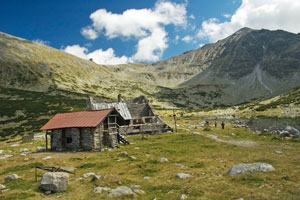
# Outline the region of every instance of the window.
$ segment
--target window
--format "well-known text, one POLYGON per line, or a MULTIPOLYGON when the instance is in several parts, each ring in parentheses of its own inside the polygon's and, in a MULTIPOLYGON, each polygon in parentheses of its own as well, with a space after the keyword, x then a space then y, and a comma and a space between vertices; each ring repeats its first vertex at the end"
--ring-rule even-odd
POLYGON ((73 143, 72 142, 72 138, 68 138, 70 137, 66 138, 67 140, 67 144, 73 143))

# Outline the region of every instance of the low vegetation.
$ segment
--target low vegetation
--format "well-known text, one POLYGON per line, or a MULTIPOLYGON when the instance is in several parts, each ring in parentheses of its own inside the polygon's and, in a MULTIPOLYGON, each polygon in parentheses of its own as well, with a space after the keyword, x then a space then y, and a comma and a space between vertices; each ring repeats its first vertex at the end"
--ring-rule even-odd
MULTIPOLYGON (((50 166, 61 166, 76 167, 76 175, 71 175, 68 189, 66 192, 47 195, 46 199, 109 199, 107 193, 97 194, 93 193, 94 186, 100 186, 113 188, 120 186, 140 185, 141 189, 145 191, 145 195, 129 196, 122 199, 179 199, 182 194, 188 195, 188 199, 236 199, 240 198, 249 199, 297 199, 300 194, 298 181, 300 177, 299 173, 300 159, 300 143, 298 139, 292 140, 285 140, 280 138, 274 139, 274 136, 267 134, 259 134, 243 128, 235 128, 228 123, 223 131, 220 127, 210 127, 208 131, 199 126, 199 118, 182 116, 178 118, 179 127, 177 133, 167 133, 150 136, 135 136, 126 138, 133 144, 129 145, 121 145, 119 149, 115 149, 111 151, 97 152, 49 152, 37 153, 37 147, 45 144, 44 140, 38 139, 28 143, 22 143, 17 137, 12 140, 0 142, 1 149, 5 151, 10 150, 13 157, 1 160, 0 171, 0 179, 3 185, 4 176, 15 173, 22 178, 5 185, 9 190, 0 195, 0 199, 41 199, 41 194, 38 190, 38 182, 35 182, 34 167, 39 165, 50 166), (265 162, 273 165, 276 170, 272 172, 230 176, 226 174, 230 167, 237 163, 265 162), (205 135, 214 135, 223 140, 238 141, 253 141, 257 143, 257 147, 247 147, 215 141, 205 135), (89 178, 83 178, 83 173, 94 172, 101 175, 100 179, 93 181, 89 178), (177 173, 187 173, 193 176, 185 179, 175 178, 177 173), (19 155, 22 148, 28 148, 31 153, 26 156, 19 155), (161 157, 167 158, 169 162, 160 162, 161 157), (127 152, 128 156, 122 154, 123 150, 127 152), (129 156, 134 156, 137 160, 132 160, 129 156), (44 161, 45 156, 52 156, 44 161), (16 143, 20 146, 10 146, 16 143), (274 153, 281 150, 281 154, 274 153)), ((172 115, 165 113, 164 118, 171 123, 172 115)), ((38 180, 46 172, 38 169, 38 180)))

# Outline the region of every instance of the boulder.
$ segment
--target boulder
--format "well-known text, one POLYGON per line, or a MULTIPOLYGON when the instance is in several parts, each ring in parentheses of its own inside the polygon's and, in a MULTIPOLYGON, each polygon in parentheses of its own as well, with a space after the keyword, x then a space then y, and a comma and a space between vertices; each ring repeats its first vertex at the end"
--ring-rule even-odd
POLYGON ((106 191, 110 191, 112 189, 108 187, 95 187, 94 189, 94 193, 101 193, 106 191))
POLYGON ((231 167, 227 173, 227 174, 232 175, 242 174, 247 173, 252 173, 265 172, 274 171, 275 169, 272 165, 264 163, 251 163, 247 164, 241 163, 243 164, 234 165, 236 166, 231 167))
POLYGON ((178 178, 182 178, 180 179, 191 177, 192 175, 184 173, 179 173, 175 176, 178 178))
POLYGON ((111 198, 119 197, 123 195, 133 195, 135 194, 132 190, 131 188, 124 186, 120 186, 116 188, 111 190, 110 191, 108 196, 111 198))
POLYGON ((286 126, 284 130, 284 131, 288 132, 289 135, 294 138, 299 138, 300 136, 300 134, 299 130, 298 130, 295 128, 291 126, 286 126))
POLYGON ((11 181, 12 180, 21 178, 16 174, 12 174, 10 175, 5 177, 4 182, 6 183, 11 181))
POLYGON ((7 188, 5 187, 7 186, 5 186, 1 184, 0 185, 0 191, 7 188))
POLYGON ((160 160, 160 162, 168 162, 168 159, 164 157, 161 157, 160 160))
POLYGON ((66 190, 68 185, 69 178, 69 174, 64 172, 48 172, 44 174, 38 188, 44 191, 58 192, 62 192, 66 190))

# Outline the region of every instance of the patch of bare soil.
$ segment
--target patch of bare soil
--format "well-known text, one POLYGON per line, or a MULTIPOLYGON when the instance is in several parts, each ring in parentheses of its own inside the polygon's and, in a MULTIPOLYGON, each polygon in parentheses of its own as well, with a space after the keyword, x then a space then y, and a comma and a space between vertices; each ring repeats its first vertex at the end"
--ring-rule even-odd
POLYGON ((193 134, 200 135, 201 135, 208 138, 215 140, 215 141, 225 143, 234 145, 244 147, 255 147, 259 145, 256 142, 247 140, 235 141, 237 140, 226 140, 218 138, 218 136, 211 134, 205 134, 198 132, 193 132, 193 134))

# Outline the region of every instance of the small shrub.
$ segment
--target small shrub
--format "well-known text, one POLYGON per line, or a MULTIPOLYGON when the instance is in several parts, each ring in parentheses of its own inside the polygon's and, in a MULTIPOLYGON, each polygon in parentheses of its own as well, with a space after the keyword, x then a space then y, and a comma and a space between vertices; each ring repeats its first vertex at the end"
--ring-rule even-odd
POLYGON ((82 169, 91 168, 95 167, 97 165, 94 163, 86 163, 84 164, 79 166, 78 168, 82 169))
POLYGON ((204 167, 204 163, 200 162, 201 163, 197 163, 194 165, 190 167, 192 168, 203 168, 204 167))
POLYGON ((210 127, 206 127, 202 130, 205 131, 211 131, 211 128, 210 127))

